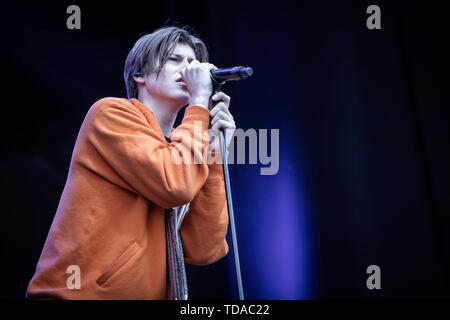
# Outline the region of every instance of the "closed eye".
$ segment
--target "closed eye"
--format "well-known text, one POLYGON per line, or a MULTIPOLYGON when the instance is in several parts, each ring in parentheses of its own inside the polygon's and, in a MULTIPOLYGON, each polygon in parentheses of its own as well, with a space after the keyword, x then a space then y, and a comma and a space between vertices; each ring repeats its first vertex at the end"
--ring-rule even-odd
MULTIPOLYGON (((184 56, 176 54, 172 56, 170 56, 168 60, 175 61, 177 61, 178 62, 183 60, 184 58, 184 56)), ((188 63, 191 63, 194 59, 192 57, 188 57, 187 59, 188 63)))

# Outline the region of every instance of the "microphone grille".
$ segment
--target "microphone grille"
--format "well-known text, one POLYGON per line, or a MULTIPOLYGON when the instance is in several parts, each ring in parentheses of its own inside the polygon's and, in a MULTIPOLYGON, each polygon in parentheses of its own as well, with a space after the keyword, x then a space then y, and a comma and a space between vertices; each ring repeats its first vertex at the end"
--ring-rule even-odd
POLYGON ((250 67, 246 67, 248 68, 244 68, 246 69, 245 72, 247 75, 247 77, 249 77, 253 75, 253 69, 250 67))

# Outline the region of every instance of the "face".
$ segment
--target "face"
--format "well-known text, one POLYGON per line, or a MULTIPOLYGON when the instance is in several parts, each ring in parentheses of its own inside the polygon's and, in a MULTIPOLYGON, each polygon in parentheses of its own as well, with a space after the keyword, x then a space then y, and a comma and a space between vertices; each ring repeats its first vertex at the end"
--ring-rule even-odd
POLYGON ((174 102, 174 105, 180 108, 187 104, 189 100, 189 93, 185 85, 181 80, 180 71, 188 65, 191 61, 195 59, 195 54, 193 49, 187 44, 179 43, 175 48, 172 54, 168 58, 168 60, 159 73, 160 74, 153 73, 145 77, 145 85, 146 89, 151 96, 159 100, 169 100, 174 102))

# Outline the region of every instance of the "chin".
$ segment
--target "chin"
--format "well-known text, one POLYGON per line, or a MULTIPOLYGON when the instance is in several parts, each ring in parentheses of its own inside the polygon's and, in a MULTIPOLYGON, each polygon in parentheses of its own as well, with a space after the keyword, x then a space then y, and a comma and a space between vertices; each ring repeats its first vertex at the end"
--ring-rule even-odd
POLYGON ((183 104, 183 106, 189 103, 189 101, 190 95, 188 94, 183 94, 179 96, 178 95, 177 100, 181 103, 179 104, 183 104))
POLYGON ((179 98, 175 100, 177 100, 177 105, 179 106, 178 109, 179 110, 185 106, 189 104, 189 97, 176 97, 179 98))

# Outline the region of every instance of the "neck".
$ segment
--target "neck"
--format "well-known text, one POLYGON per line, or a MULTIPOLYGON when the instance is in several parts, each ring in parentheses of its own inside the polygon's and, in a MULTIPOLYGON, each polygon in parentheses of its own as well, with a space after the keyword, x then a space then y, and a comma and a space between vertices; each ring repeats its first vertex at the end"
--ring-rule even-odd
POLYGON ((138 96, 138 98, 145 106, 151 110, 157 120, 160 127, 165 137, 169 137, 175 121, 178 111, 182 108, 177 101, 170 101, 166 99, 162 100, 147 94, 141 92, 138 96))

